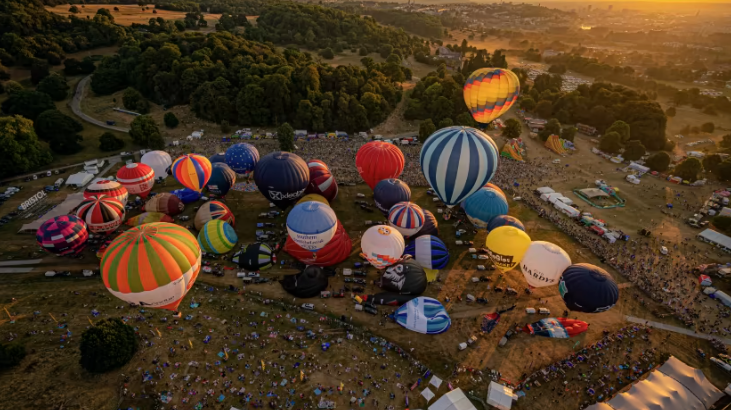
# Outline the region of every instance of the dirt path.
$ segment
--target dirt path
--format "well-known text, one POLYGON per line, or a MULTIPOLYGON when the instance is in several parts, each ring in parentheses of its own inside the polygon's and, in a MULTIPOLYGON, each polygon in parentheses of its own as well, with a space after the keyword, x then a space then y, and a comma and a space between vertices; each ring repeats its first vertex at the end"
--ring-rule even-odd
POLYGON ((415 126, 411 124, 403 118, 403 114, 406 108, 409 98, 407 92, 415 86, 415 82, 413 80, 402 84, 404 92, 401 100, 390 115, 384 122, 373 128, 373 134, 380 134, 387 138, 390 138, 400 136, 410 136, 418 132, 418 121, 414 121, 415 126))
POLYGON ((81 80, 78 84, 73 98, 70 103, 70 107, 76 116, 87 122, 106 129, 128 133, 130 128, 126 128, 109 125, 104 122, 91 117, 84 113, 81 109, 81 102, 85 95, 85 87, 91 78, 91 74, 81 80))
POLYGON ((632 316, 626 316, 626 321, 642 324, 646 324, 652 327, 689 336, 702 339, 709 340, 713 338, 718 339, 722 341, 727 345, 731 344, 731 339, 724 338, 717 336, 710 335, 702 333, 698 333, 690 330, 662 323, 651 321, 645 319, 632 316))

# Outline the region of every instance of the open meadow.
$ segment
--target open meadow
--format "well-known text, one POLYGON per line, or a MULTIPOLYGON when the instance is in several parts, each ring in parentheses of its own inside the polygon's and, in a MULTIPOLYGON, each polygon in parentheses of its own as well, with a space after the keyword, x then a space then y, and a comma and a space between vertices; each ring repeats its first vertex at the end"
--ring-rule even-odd
MULTIPOLYGON (((73 15, 80 18, 93 18, 99 9, 104 8, 108 9, 112 12, 116 24, 127 26, 134 24, 147 24, 151 18, 161 17, 167 20, 181 20, 185 18, 186 12, 155 9, 153 5, 142 7, 137 5, 111 4, 87 4, 79 6, 80 13, 70 13, 68 4, 64 4, 53 7, 46 7, 47 10, 53 13, 64 16, 69 16, 73 15), (115 6, 119 11, 114 10, 115 6)), ((220 14, 204 13, 205 18, 209 26, 201 31, 212 31, 220 18, 220 14)))

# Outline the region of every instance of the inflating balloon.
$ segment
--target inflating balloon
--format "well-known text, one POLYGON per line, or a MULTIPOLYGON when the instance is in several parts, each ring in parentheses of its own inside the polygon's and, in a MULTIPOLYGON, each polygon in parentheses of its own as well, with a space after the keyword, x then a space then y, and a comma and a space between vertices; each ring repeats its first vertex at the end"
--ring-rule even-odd
POLYGON ((507 198, 503 190, 496 185, 492 183, 488 183, 484 186, 487 188, 491 188, 498 192, 499 193, 504 197, 507 198))
POLYGON ((438 222, 434 214, 427 209, 423 209, 424 217, 424 223, 421 229, 415 234, 410 237, 410 239, 415 239, 424 235, 438 236, 439 232, 438 227, 438 222))
POLYGON ((614 279, 606 271, 599 267, 590 264, 582 263, 569 266, 563 273, 559 283, 559 291, 563 299, 566 306, 569 310, 587 313, 597 313, 606 311, 610 309, 617 303, 619 296, 619 289, 614 279))
POLYGON ((486 240, 486 245, 490 259, 499 270, 506 272, 517 266, 521 261, 524 255, 531 243, 530 237, 524 232, 512 226, 503 226, 490 231, 486 240))
POLYGON ((550 286, 558 284, 559 279, 562 274, 571 264, 571 260, 569 256, 563 249, 552 243, 541 241, 534 241, 530 245, 523 257, 521 263, 521 269, 528 284, 536 288, 541 287, 550 286))
POLYGON ((393 227, 401 233, 406 238, 407 238, 417 233, 423 227, 425 218, 423 210, 417 205, 411 202, 399 202, 391 207, 388 213, 388 219, 389 225, 393 227))
POLYGON ((489 187, 483 187, 469 197, 461 204, 469 220, 475 227, 484 229, 488 227, 488 222, 497 216, 507 214, 508 210, 508 203, 506 197, 501 192, 489 187))
POLYGON ((133 217, 129 218, 126 222, 127 225, 134 226, 155 222, 174 222, 173 218, 163 213, 159 212, 145 212, 133 217))
POLYGON ((405 246, 403 237, 396 229, 383 225, 376 225, 368 229, 363 235, 361 239, 361 245, 363 253, 370 264, 378 269, 382 269, 399 261, 403 253, 405 246))
POLYGON ((289 237, 302 248, 312 251, 316 251, 324 247, 330 240, 333 236, 337 227, 337 218, 334 211, 329 206, 313 201, 309 201, 304 203, 296 205, 288 215, 286 224, 289 237))
POLYGON ((426 291, 427 281, 426 273, 421 265, 415 259, 406 259, 390 266, 386 268, 381 277, 376 283, 380 287, 385 291, 403 294, 413 294, 418 295, 426 291))
POLYGON ((222 202, 213 200, 205 203, 198 210, 194 219, 195 228, 200 231, 205 224, 209 221, 219 219, 225 222, 232 226, 235 226, 235 217, 228 207, 222 202))
POLYGON ((374 192, 374 201, 377 208, 386 216, 394 205, 400 202, 409 202, 411 198, 411 191, 407 184, 398 179, 390 178, 379 181, 373 190, 374 192))
POLYGON ((425 269, 428 282, 436 281, 437 271, 446 267, 450 258, 447 246, 442 240, 435 236, 425 235, 417 238, 406 246, 404 253, 406 255, 410 255, 425 269))
POLYGON ((276 263, 276 256, 272 250, 267 244, 261 243, 255 243, 246 246, 240 251, 236 253, 232 259, 232 262, 236 263, 242 268, 255 271, 265 270, 271 268, 274 263, 276 263))
POLYGON ((225 162, 232 170, 239 174, 247 174, 254 170, 259 160, 260 156, 258 150, 253 145, 246 143, 237 143, 228 148, 225 154, 225 162))
POLYGON ((579 320, 564 318, 546 318, 534 323, 530 324, 525 327, 526 332, 538 336, 563 339, 576 336, 588 330, 588 323, 579 320))
POLYGON ((225 163, 225 154, 226 153, 222 152, 221 153, 217 153, 209 157, 209 161, 210 161, 212 165, 216 163, 225 163))
POLYGON ((195 237, 186 229, 175 224, 156 222, 135 227, 123 233, 111 242, 103 256, 101 263, 102 278, 105 285, 112 295, 126 302, 140 305, 146 308, 161 308, 175 311, 183 298, 195 282, 201 267, 201 251, 195 237))
POLYGON ((144 199, 148 196, 154 185, 154 171, 150 166, 139 163, 132 163, 124 166, 117 172, 117 180, 121 185, 125 187, 129 194, 138 195, 144 199))
POLYGON ((310 298, 320 296, 320 292, 325 291, 328 286, 328 277, 326 273, 321 267, 313 266, 308 266, 303 271, 298 274, 285 276, 280 282, 283 289, 287 292, 298 298, 310 298))
POLYGON ((43 223, 37 230, 36 235, 37 243, 47 252, 58 255, 65 255, 81 251, 84 247, 88 239, 88 232, 87 227, 84 221, 76 216, 72 215, 64 215, 52 218, 43 223))
POLYGON ((352 246, 351 240, 344 228, 342 224, 338 222, 337 228, 332 238, 323 248, 315 252, 307 250, 301 247, 294 242, 291 237, 288 236, 283 250, 299 261, 308 265, 322 266, 326 267, 335 265, 340 263, 347 259, 350 255, 352 246))
POLYGON ((226 253, 233 249, 238 239, 236 233, 231 225, 219 219, 215 219, 206 223, 200 231, 198 235, 198 241, 202 249, 207 253, 222 254, 226 253))
POLYGON ((128 200, 128 192, 126 188, 122 186, 119 182, 107 180, 100 180, 89 185, 84 192, 84 198, 97 197, 103 195, 119 200, 124 205, 126 205, 128 200))
POLYGON ((212 166, 211 176, 206 186, 209 192, 218 195, 226 195, 236 182, 236 173, 226 164, 222 162, 218 162, 211 165, 212 166))
POLYGON ((327 199, 322 196, 323 195, 315 194, 307 194, 302 197, 298 200, 297 205, 301 204, 302 203, 311 201, 316 202, 323 204, 327 206, 331 206, 327 199))
POLYGON ((488 222, 487 227, 488 232, 500 227, 505 226, 509 226, 514 227, 525 232, 525 228, 521 221, 516 218, 512 216, 506 215, 500 215, 494 217, 488 222))
POLYGON ((429 137, 422 147, 420 155, 420 163, 424 176, 439 198, 447 205, 451 207, 461 202, 489 182, 497 169, 499 153, 497 147, 490 137, 484 133, 472 127, 452 126, 438 130, 429 137))
POLYGON ((200 192, 195 191, 188 188, 183 188, 181 189, 177 189, 171 192, 173 195, 177 197, 181 200, 183 204, 187 204, 195 202, 199 200, 202 196, 200 192))
POLYGON ((184 204, 177 196, 170 193, 162 193, 156 195, 146 202, 143 208, 144 211, 151 212, 161 212, 173 216, 177 215, 183 212, 184 208, 184 204))
POLYGON ((212 170, 212 166, 208 158, 197 154, 188 154, 178 157, 173 163, 171 169, 171 173, 178 182, 184 186, 200 193, 210 179, 212 170))
POLYGON ((271 153, 263 157, 256 165, 254 176, 255 182, 259 190, 265 198, 283 210, 298 200, 303 194, 309 183, 309 169, 305 161, 297 155, 292 153, 279 151, 271 153))
POLYGON ((508 111, 517 100, 520 90, 520 83, 518 77, 510 70, 498 68, 482 68, 473 72, 466 80, 463 91, 464 100, 476 122, 487 124, 508 111))
POLYGON ((338 190, 337 182, 326 164, 319 160, 315 159, 309 161, 307 164, 309 169, 310 181, 308 186, 305 192, 309 194, 317 194, 322 196, 330 202, 334 200, 337 196, 338 190))
POLYGON ((403 154, 398 147, 393 144, 380 141, 372 141, 362 146, 358 151, 356 155, 356 167, 361 177, 371 189, 374 189, 377 183, 384 179, 399 177, 403 171, 405 162, 403 154))
POLYGON ((418 297, 406 303, 394 312, 393 317, 398 324, 409 330, 424 334, 439 334, 447 331, 451 325, 451 320, 442 304, 436 299, 425 297, 418 297))
POLYGON ((145 153, 141 158, 141 163, 147 165, 153 169, 155 179, 167 177, 172 163, 172 157, 165 151, 156 150, 145 153))
POLYGON ((84 199, 77 209, 76 214, 79 218, 86 222, 89 231, 93 233, 107 233, 116 230, 122 223, 126 214, 125 206, 117 199, 103 195, 99 195, 84 199))

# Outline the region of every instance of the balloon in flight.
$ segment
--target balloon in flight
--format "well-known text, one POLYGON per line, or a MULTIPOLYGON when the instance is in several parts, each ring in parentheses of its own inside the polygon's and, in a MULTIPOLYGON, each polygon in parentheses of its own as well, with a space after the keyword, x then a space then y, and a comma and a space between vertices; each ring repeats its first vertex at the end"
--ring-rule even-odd
POLYGON ((515 103, 520 93, 520 83, 516 74, 509 70, 500 68, 482 68, 475 71, 467 78, 463 90, 464 100, 474 119, 479 123, 486 124, 506 113, 515 103))

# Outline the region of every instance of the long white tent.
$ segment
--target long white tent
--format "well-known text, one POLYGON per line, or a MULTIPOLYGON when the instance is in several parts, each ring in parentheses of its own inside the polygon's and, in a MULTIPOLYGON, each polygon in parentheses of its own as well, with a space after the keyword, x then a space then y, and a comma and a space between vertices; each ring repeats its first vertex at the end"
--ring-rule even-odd
POLYGON ((459 387, 443 395, 433 404, 428 407, 428 410, 477 410, 459 387))

